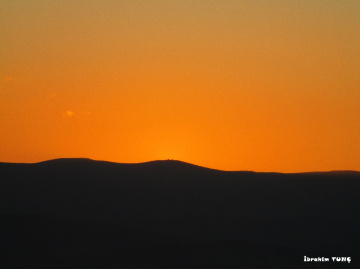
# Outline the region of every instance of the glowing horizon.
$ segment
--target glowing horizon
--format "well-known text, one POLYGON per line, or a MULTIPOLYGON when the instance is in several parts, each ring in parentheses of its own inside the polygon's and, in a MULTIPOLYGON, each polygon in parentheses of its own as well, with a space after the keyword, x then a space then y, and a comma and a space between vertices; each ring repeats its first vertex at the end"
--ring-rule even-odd
POLYGON ((220 170, 248 170, 260 172, 293 172, 347 170, 360 170, 360 2, 352 0, 344 1, 325 0, 315 1, 236 1, 200 0, 195 2, 183 0, 133 1, 63 1, 17 1, 3 0, 0 11, 2 30, 0 77, 0 161, 32 163, 51 159, 81 157, 123 163, 135 163, 163 159, 174 159, 220 170))

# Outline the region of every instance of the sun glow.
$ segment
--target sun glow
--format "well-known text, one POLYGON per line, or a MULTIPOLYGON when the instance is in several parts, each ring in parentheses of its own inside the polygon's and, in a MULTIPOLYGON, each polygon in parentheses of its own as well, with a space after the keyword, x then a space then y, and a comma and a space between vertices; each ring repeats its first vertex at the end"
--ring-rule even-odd
POLYGON ((360 19, 360 1, 195 1, 89 1, 86 5, 78 1, 45 1, 35 0, 31 2, 4 0, 0 14, 2 29, 2 43, 0 97, 0 162, 33 162, 62 157, 83 157, 120 162, 140 162, 158 159, 177 159, 217 169, 293 172, 321 170, 360 170, 360 75, 360 19))

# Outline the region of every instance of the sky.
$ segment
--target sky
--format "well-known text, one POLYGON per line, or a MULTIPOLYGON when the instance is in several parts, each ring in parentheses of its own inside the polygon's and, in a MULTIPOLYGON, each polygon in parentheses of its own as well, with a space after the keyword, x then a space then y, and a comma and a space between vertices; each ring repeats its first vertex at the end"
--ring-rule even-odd
POLYGON ((33 163, 50 159, 81 157, 115 162, 134 163, 162 159, 174 159, 223 170, 249 170, 263 172, 295 172, 341 170, 360 170, 360 0, 304 0, 300 1, 276 0, 271 1, 259 0, 244 1, 226 0, 148 0, 57 0, 0 0, 0 161, 33 163))

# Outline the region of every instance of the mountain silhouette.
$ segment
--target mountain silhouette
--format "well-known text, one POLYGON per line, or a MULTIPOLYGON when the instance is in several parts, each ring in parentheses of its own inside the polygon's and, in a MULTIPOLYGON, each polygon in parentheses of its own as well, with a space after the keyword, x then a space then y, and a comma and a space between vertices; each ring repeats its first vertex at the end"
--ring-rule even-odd
POLYGON ((360 252, 360 172, 345 171, 299 173, 259 173, 248 171, 229 172, 202 167, 179 161, 157 161, 135 164, 125 164, 85 159, 57 159, 33 164, 0 163, 0 190, 1 242, 1 258, 4 268, 20 268, 33 264, 50 268, 198 268, 202 265, 211 268, 307 268, 308 264, 303 262, 304 256, 312 257, 351 256, 352 263, 315 264, 329 268, 349 268, 358 262, 357 256, 360 252))

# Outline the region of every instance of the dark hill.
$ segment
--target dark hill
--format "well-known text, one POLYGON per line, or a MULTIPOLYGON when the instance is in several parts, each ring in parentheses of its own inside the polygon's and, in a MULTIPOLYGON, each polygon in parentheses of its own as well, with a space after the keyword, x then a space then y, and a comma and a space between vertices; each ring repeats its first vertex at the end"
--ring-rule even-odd
MULTIPOLYGON (((164 266, 171 268, 197 268, 201 265, 228 268, 264 268, 283 267, 304 268, 303 257, 339 255, 353 257, 352 265, 357 261, 356 257, 360 250, 360 173, 351 171, 289 174, 276 173, 228 172, 210 169, 178 161, 158 161, 136 164, 122 164, 86 159, 59 159, 33 164, 20 164, 0 163, 0 207, 3 248, 1 252, 7 262, 26 256, 25 264, 43 262, 61 267, 88 268, 97 264, 102 268, 123 267, 157 268, 164 266)), ((336 268, 340 264, 330 263, 327 268, 336 268)))

